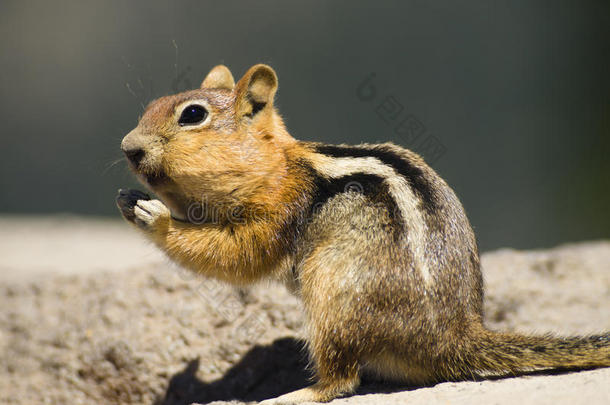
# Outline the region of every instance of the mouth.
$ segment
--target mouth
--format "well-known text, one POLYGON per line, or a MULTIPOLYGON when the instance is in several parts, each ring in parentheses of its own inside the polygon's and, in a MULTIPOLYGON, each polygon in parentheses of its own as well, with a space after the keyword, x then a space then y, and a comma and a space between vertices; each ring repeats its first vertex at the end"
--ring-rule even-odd
POLYGON ((160 171, 149 172, 149 171, 144 169, 141 164, 137 164, 137 165, 130 161, 128 161, 130 170, 135 174, 139 181, 149 188, 150 188, 152 192, 154 188, 161 186, 169 182, 169 178, 164 172, 160 171))
POLYGON ((169 177, 163 172, 148 173, 141 170, 132 164, 130 164, 132 172, 135 174, 138 179, 147 189, 155 194, 159 200, 163 202, 170 210, 174 219, 183 222, 187 222, 186 216, 179 199, 175 197, 175 193, 171 192, 173 183, 169 177))
POLYGON ((147 184, 152 188, 158 187, 163 185, 164 184, 168 183, 169 179, 167 175, 163 173, 154 173, 150 174, 146 173, 148 174, 141 174, 141 176, 146 184, 147 184))
POLYGON ((158 195, 162 202, 170 209, 171 213, 173 219, 182 222, 189 223, 188 208, 185 208, 185 204, 181 198, 172 193, 159 193, 158 195))
POLYGON ((138 173, 137 177, 146 188, 151 191, 170 209, 173 219, 182 222, 188 222, 188 201, 178 193, 176 184, 164 173, 149 174, 143 173, 138 173))

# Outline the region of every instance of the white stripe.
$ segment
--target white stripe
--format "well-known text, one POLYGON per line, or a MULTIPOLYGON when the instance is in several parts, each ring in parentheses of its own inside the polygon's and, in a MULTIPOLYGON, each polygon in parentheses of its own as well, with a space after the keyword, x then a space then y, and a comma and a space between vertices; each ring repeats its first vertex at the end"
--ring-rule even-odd
POLYGON ((392 167, 384 164, 375 157, 350 157, 334 158, 322 155, 323 158, 314 160, 314 167, 323 175, 330 178, 337 178, 357 173, 364 173, 376 175, 384 178, 388 185, 390 191, 398 206, 403 217, 408 225, 407 238, 410 249, 414 256, 415 266, 420 272, 425 283, 429 286, 432 281, 430 272, 428 268, 424 250, 427 231, 427 227, 418 206, 419 199, 415 195, 405 178, 395 172, 392 167))

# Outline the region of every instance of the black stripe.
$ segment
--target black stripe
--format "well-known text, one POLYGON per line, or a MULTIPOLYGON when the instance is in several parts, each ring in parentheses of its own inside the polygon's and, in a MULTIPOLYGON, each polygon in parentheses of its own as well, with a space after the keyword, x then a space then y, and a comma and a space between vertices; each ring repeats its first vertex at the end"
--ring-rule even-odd
POLYGON ((329 200, 340 194, 350 192, 360 193, 367 197, 373 204, 379 204, 385 207, 391 220, 393 234, 397 238, 404 229, 404 221, 400 210, 390 191, 389 187, 384 178, 380 176, 372 174, 359 172, 336 178, 328 178, 320 174, 307 162, 302 161, 298 163, 308 174, 312 182, 311 198, 309 202, 309 206, 305 211, 310 218, 318 212, 320 208, 326 204, 329 200))
POLYGON ((308 185, 300 189, 300 196, 286 208, 290 215, 286 217, 277 235, 279 252, 284 253, 290 252, 294 254, 300 238, 303 234, 307 225, 321 208, 325 204, 334 197, 343 193, 352 192, 359 192, 366 196, 373 204, 381 204, 386 208, 390 221, 388 232, 396 240, 405 232, 405 225, 402 214, 390 192, 389 187, 383 177, 365 173, 358 173, 333 179, 324 177, 314 169, 309 161, 302 159, 295 160, 288 160, 288 165, 291 175, 307 180, 308 185))
MULTIPOLYGON (((315 179, 316 188, 314 201, 314 206, 321 206, 327 203, 327 201, 339 194, 349 192, 361 193, 373 201, 379 201, 381 196, 385 195, 389 196, 389 200, 393 200, 389 194, 388 186, 384 182, 384 178, 376 175, 364 173, 356 173, 338 178, 330 179, 319 177, 315 179)), ((396 210, 396 203, 385 207, 392 211, 396 210)))
POLYGON ((432 215, 438 207, 437 200, 435 197, 433 187, 421 169, 415 166, 406 159, 393 151, 382 146, 364 147, 319 144, 314 147, 316 152, 336 158, 347 157, 357 158, 362 157, 375 157, 383 163, 392 167, 396 172, 404 177, 412 188, 414 192, 421 200, 422 207, 432 215))

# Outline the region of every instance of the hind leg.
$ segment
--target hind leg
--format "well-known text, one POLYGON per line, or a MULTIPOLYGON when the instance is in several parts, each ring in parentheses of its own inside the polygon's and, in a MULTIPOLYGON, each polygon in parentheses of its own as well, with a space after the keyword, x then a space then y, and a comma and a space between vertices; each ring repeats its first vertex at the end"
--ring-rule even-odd
POLYGON ((354 330, 343 324, 340 316, 331 309, 335 306, 320 305, 315 296, 310 298, 306 304, 308 316, 309 332, 308 346, 315 369, 317 382, 311 386, 263 402, 264 405, 295 404, 306 402, 326 402, 343 395, 353 393, 360 383, 359 371, 361 351, 359 347, 361 341, 353 334, 354 330))
POLYGON ((349 348, 337 344, 327 335, 323 333, 318 333, 319 336, 313 337, 310 346, 311 354, 315 363, 317 382, 311 386, 286 394, 279 397, 261 402, 262 405, 279 405, 298 404, 304 402, 327 402, 343 395, 353 393, 360 383, 358 362, 349 348))
POLYGON ((375 269, 363 266, 364 262, 377 263, 379 249, 373 249, 374 257, 356 260, 370 250, 364 250, 350 238, 340 237, 352 230, 340 230, 339 235, 330 235, 328 241, 320 243, 304 261, 299 274, 300 292, 306 315, 309 335, 308 346, 315 369, 318 382, 312 386, 287 394, 266 402, 264 404, 295 404, 308 401, 317 402, 327 402, 342 395, 353 393, 360 383, 360 367, 371 354, 379 351, 379 347, 383 345, 383 335, 378 334, 378 325, 383 318, 376 309, 377 305, 371 296, 376 296, 375 269))
POLYGON ((293 405, 305 402, 328 402, 337 397, 347 393, 351 393, 357 386, 359 382, 357 377, 353 379, 337 381, 321 381, 309 387, 294 391, 276 398, 263 401, 259 404, 264 405, 293 405))

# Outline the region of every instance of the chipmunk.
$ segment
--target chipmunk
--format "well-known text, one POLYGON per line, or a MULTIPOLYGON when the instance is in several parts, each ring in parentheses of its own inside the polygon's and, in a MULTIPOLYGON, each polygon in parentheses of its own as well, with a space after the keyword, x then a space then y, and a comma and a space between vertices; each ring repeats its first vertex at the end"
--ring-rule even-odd
POLYGON ((594 336, 565 338, 492 332, 483 326, 483 283, 476 240, 462 205, 450 187, 416 153, 392 144, 335 145, 297 141, 289 134, 273 103, 279 80, 271 67, 260 64, 251 67, 235 85, 231 72, 224 66, 214 67, 198 89, 154 100, 146 109, 136 128, 123 138, 121 147, 136 175, 159 199, 135 190, 120 190, 116 201, 121 213, 174 261, 192 271, 236 285, 248 285, 263 279, 279 279, 303 301, 308 333, 308 347, 318 380, 311 386, 263 402, 269 404, 294 404, 306 401, 326 402, 357 389, 363 368, 394 380, 422 384, 492 375, 514 375, 534 370, 554 368, 579 369, 610 366, 610 333, 594 336))

